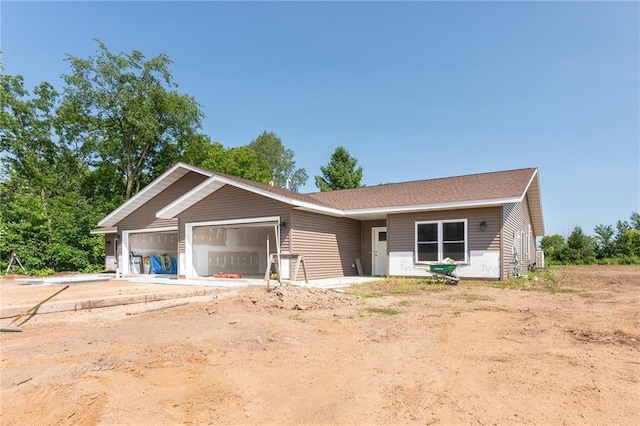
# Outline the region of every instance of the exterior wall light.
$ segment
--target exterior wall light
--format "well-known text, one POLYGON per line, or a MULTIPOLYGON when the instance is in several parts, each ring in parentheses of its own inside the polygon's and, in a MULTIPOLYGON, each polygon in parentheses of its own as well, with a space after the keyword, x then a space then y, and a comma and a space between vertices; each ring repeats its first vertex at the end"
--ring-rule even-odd
POLYGON ((481 230, 485 230, 486 228, 486 223, 485 221, 481 221, 480 224, 480 228, 481 230))

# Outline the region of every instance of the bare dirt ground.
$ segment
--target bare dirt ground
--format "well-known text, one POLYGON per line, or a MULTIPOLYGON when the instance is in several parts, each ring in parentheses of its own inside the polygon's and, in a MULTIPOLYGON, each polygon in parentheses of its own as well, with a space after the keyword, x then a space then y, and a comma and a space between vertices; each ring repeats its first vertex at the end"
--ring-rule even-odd
MULTIPOLYGON (((362 297, 316 289, 281 287, 267 293, 264 288, 252 287, 184 299, 190 303, 152 312, 147 304, 37 315, 23 326, 23 333, 1 333, 1 425, 42 425, 101 424, 105 425, 228 424, 359 424, 479 425, 528 424, 536 425, 593 424, 637 425, 640 414, 640 267, 611 266, 553 268, 558 286, 574 292, 523 291, 462 282, 456 286, 429 286, 416 291, 397 288, 358 289, 359 294, 379 297, 362 297)), ((173 301, 153 302, 164 308, 173 301)))

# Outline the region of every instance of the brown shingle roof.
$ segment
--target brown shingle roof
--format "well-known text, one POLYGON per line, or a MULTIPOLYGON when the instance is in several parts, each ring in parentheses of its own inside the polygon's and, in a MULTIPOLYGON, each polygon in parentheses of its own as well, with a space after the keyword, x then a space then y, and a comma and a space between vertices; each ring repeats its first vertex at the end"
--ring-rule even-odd
POLYGON ((211 172, 217 175, 252 187, 275 194, 301 201, 326 207, 333 207, 322 200, 317 200, 310 194, 301 193, 288 189, 277 187, 243 178, 218 172, 211 172))
POLYGON ((359 188, 303 194, 287 189, 269 185, 218 172, 211 173, 266 192, 319 206, 345 210, 352 210, 393 207, 431 205, 491 200, 518 197, 523 195, 535 172, 535 167, 515 170, 492 172, 398 183, 383 184, 359 188))
POLYGON ((400 206, 425 205, 452 203, 519 197, 523 195, 536 170, 531 168, 494 172, 461 176, 387 184, 359 188, 307 194, 315 203, 345 210, 376 208, 400 206))
POLYGON ((362 219, 395 210, 402 211, 470 206, 474 204, 481 205, 489 205, 510 202, 520 199, 527 190, 532 191, 534 199, 531 205, 535 235, 544 235, 538 180, 534 178, 537 172, 535 168, 521 169, 398 183, 385 184, 360 188, 303 194, 290 190, 272 186, 238 177, 216 172, 211 178, 157 213, 157 217, 172 218, 205 196, 216 190, 214 186, 208 193, 205 187, 215 182, 217 176, 228 183, 233 182, 245 187, 253 187, 259 193, 310 211, 362 219))

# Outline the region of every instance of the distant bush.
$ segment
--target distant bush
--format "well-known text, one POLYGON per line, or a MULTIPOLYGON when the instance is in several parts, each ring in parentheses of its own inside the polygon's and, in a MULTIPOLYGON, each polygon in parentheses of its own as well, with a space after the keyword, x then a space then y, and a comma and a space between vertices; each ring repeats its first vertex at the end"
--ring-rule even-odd
POLYGON ((618 221, 615 226, 609 225, 599 225, 594 228, 595 236, 585 235, 579 225, 575 227, 566 239, 562 236, 557 234, 543 237, 540 242, 540 249, 544 251, 547 265, 579 265, 602 264, 619 265, 640 264, 640 214, 634 211, 630 217, 630 221, 618 221))
POLYGON ((56 272, 52 269, 48 268, 42 268, 44 269, 31 270, 29 271, 30 275, 35 276, 49 276, 54 274, 56 272))
POLYGON ((623 256, 621 257, 615 257, 603 259, 599 260, 598 264, 607 265, 640 265, 640 256, 623 256))

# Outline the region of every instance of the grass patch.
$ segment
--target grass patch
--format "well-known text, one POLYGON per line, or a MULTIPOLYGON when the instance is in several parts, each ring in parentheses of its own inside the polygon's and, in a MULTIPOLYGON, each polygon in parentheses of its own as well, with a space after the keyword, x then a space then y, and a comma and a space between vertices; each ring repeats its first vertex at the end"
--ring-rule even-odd
POLYGON ((452 294, 447 296, 446 299, 451 300, 464 300, 464 301, 469 303, 479 301, 493 301, 494 299, 490 297, 486 296, 479 295, 475 294, 463 293, 461 294, 452 294))
POLYGON ((491 298, 490 297, 477 295, 473 294, 463 294, 462 299, 469 303, 479 301, 486 301, 495 300, 491 298))
POLYGON ((369 291, 357 289, 353 290, 345 291, 344 292, 343 294, 361 297, 362 298, 378 298, 383 297, 386 295, 384 293, 377 291, 369 291))
POLYGON ((390 295, 409 294, 417 294, 425 292, 435 292, 448 290, 450 287, 443 283, 427 279, 393 278, 389 278, 376 281, 352 286, 344 293, 355 295, 362 297, 381 297, 390 295))
MULTIPOLYGON (((352 286, 343 293, 366 298, 377 298, 387 296, 418 294, 426 292, 438 292, 450 290, 456 286, 447 285, 441 281, 425 278, 421 279, 413 278, 387 278, 376 281, 352 286)), ((464 280, 458 287, 468 286, 473 287, 485 287, 526 291, 537 291, 553 293, 583 293, 573 288, 561 286, 555 272, 547 268, 543 268, 532 271, 526 271, 521 277, 514 277, 501 281, 480 281, 464 280)), ((470 295, 463 295, 464 301, 473 302, 483 300, 493 300, 484 296, 470 295)))
POLYGON ((527 291, 537 291, 553 293, 579 293, 580 291, 572 288, 560 286, 556 275, 550 269, 537 269, 533 271, 528 271, 519 277, 514 277, 501 281, 465 281, 465 285, 484 287, 488 287, 504 289, 527 291))
POLYGON ((412 303, 408 300, 403 300, 399 302, 398 301, 398 305, 402 306, 406 306, 405 307, 410 305, 412 303))
POLYGON ((300 315, 297 315, 289 317, 294 320, 298 321, 302 323, 306 323, 307 321, 307 319, 300 315))
POLYGON ((401 311, 397 309, 393 308, 368 308, 367 311, 373 313, 381 314, 386 315, 396 315, 400 313, 401 311))

